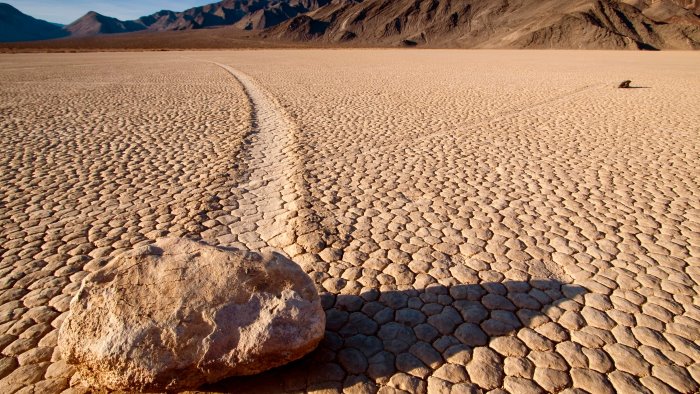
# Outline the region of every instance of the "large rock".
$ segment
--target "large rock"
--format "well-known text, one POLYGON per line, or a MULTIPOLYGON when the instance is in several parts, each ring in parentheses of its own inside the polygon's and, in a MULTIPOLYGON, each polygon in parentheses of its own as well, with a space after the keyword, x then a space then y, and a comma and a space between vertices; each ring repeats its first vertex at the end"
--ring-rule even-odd
POLYGON ((60 350, 67 362, 76 365, 81 378, 89 385, 118 390, 160 391, 192 388, 230 376, 255 374, 300 358, 315 348, 324 335, 325 317, 317 292, 310 278, 294 263, 278 255, 261 255, 238 250, 225 250, 183 239, 170 238, 113 259, 108 265, 86 277, 81 288, 71 302, 69 313, 60 330, 59 337, 60 350))

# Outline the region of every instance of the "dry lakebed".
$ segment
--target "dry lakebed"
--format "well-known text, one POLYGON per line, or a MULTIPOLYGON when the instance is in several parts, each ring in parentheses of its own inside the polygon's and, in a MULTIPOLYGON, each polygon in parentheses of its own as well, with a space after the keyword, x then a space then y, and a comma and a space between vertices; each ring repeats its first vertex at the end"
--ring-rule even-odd
POLYGON ((700 384, 700 52, 664 52, 350 49, 31 54, 0 54, 0 393, 91 393, 59 350, 58 334, 84 278, 115 257, 167 237, 187 238, 216 246, 282 254, 309 275, 318 292, 326 320, 323 338, 315 350, 295 362, 255 375, 229 378, 199 387, 203 392, 434 393, 698 393, 700 384), (624 80, 631 80, 630 89, 617 89, 624 80))

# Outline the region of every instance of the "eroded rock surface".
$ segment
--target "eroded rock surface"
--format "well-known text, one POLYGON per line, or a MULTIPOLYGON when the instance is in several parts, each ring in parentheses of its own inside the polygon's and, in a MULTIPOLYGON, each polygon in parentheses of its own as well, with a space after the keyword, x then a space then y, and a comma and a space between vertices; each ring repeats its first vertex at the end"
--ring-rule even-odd
POLYGON ((294 263, 280 255, 261 255, 234 249, 221 249, 181 238, 168 238, 115 258, 103 268, 86 277, 81 288, 71 303, 70 312, 59 333, 59 346, 64 357, 70 364, 76 364, 82 379, 88 384, 112 389, 153 390, 192 388, 230 376, 255 374, 300 358, 315 348, 324 335, 325 316, 316 290, 310 278, 294 263))

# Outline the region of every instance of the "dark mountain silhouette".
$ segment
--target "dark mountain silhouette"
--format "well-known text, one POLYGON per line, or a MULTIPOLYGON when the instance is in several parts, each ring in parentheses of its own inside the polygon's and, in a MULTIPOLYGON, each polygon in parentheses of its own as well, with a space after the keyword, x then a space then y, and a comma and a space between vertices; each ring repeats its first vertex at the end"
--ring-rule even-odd
POLYGON ((52 23, 37 19, 25 14, 8 4, 0 3, 0 42, 6 42, 40 40, 62 37, 69 35, 61 26, 52 23))

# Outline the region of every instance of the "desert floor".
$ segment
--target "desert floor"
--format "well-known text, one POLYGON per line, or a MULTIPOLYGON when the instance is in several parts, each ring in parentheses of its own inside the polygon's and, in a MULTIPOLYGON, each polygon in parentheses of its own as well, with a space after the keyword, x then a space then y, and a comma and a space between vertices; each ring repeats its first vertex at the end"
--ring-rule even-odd
POLYGON ((186 236, 218 245, 280 250, 301 265, 317 283, 327 314, 327 336, 318 350, 298 362, 259 376, 230 379, 203 389, 210 391, 419 392, 444 393, 483 392, 697 393, 700 384, 700 53, 668 52, 377 50, 262 50, 256 51, 0 55, 0 391, 31 393, 83 391, 81 387, 68 388, 74 371, 56 353, 57 330, 83 277, 102 266, 108 257, 167 235, 186 236), (615 89, 624 79, 632 79, 635 89, 615 89))

